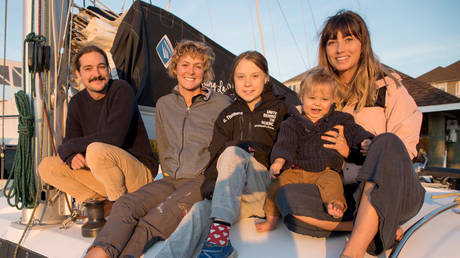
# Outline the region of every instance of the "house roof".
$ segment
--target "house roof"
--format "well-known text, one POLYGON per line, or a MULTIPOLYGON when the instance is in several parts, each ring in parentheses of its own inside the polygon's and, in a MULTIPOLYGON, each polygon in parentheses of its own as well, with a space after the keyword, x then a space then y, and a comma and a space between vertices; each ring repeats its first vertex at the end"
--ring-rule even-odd
MULTIPOLYGON (((402 82, 419 107, 424 106, 436 106, 446 104, 460 104, 460 98, 459 98, 441 90, 434 87, 427 83, 420 80, 414 78, 395 69, 388 66, 384 65, 387 69, 397 72, 402 78, 402 82)), ((292 83, 296 81, 300 81, 302 79, 306 72, 304 72, 284 82, 286 84, 292 83)), ((460 66, 460 61, 451 65, 456 65, 460 66)))
POLYGON ((446 67, 443 67, 439 66, 432 70, 418 77, 417 78, 417 79, 428 83, 441 82, 456 81, 460 81, 460 60, 446 67))
POLYGON ((460 60, 446 67, 446 69, 447 69, 457 74, 458 75, 460 75, 460 60))
POLYGON ((427 83, 414 78, 395 70, 403 78, 402 82, 410 94, 414 99, 419 107, 422 106, 428 106, 446 104, 460 103, 460 98, 457 97, 434 87, 427 83))
POLYGON ((297 82, 303 80, 301 79, 305 76, 306 72, 306 71, 302 73, 282 83, 286 84, 284 85, 289 85, 289 84, 297 82))

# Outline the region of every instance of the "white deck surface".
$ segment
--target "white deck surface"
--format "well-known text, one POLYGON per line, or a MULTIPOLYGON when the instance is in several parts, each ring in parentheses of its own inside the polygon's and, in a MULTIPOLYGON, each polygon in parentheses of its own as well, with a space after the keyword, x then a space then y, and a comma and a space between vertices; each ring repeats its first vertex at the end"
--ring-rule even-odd
MULTIPOLYGON (((334 238, 314 238, 290 232, 284 225, 280 224, 276 230, 268 233, 257 233, 253 224, 255 219, 244 219, 232 227, 231 240, 240 257, 280 257, 284 258, 293 257, 338 257, 348 235, 334 238)), ((460 244, 460 215, 450 210, 438 216, 424 225, 409 239, 401 253, 400 257, 459 257, 458 248, 460 244)), ((49 257, 57 258, 66 257, 82 257, 86 249, 91 243, 93 239, 89 238, 83 238, 81 234, 80 225, 73 224, 71 228, 64 230, 56 226, 34 227, 26 236, 22 246, 49 257)), ((17 224, 22 212, 8 206, 3 195, 0 199, 0 237, 16 243, 20 238, 24 227, 17 224)), ((444 193, 452 191, 427 188, 425 203, 418 215, 402 227, 406 229, 421 217, 438 207, 452 201, 454 197, 436 200, 431 200, 431 195, 444 193)), ((163 244, 162 242, 157 244, 146 253, 144 257, 154 257, 163 244)), ((378 257, 385 257, 390 253, 388 252, 378 257)))

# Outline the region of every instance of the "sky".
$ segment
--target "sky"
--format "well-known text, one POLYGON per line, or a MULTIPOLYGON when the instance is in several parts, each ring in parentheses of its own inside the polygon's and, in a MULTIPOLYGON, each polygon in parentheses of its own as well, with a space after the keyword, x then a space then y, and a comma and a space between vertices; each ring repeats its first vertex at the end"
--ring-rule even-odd
MULTIPOLYGON (((169 11, 200 31, 236 55, 247 50, 257 50, 263 53, 262 43, 258 24, 256 3, 257 1, 266 55, 269 65, 270 75, 281 81, 285 81, 303 72, 317 64, 318 35, 327 17, 334 15, 339 9, 348 9, 356 12, 364 18, 370 31, 372 45, 374 52, 381 62, 413 77, 417 77, 439 66, 447 66, 460 60, 460 1, 456 0, 360 0, 263 0, 259 1, 253 0, 146 0, 157 6, 165 9, 170 1, 169 11)), ((22 21, 22 1, 8 1, 6 55, 7 59, 18 60, 22 59, 22 21)), ((5 0, 0 2, 0 57, 3 64, 5 11, 5 0)), ((115 12, 126 10, 132 4, 133 0, 101 0, 115 12)), ((82 6, 84 0, 74 0, 76 4, 82 6)), ((92 1, 85 0, 87 5, 92 1)))

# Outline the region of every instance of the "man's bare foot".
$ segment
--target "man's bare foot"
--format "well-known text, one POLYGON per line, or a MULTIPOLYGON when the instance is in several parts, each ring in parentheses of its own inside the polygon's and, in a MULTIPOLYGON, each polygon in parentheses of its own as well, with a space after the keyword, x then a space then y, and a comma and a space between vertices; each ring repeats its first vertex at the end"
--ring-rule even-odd
POLYGON ((335 218, 339 218, 343 217, 344 211, 344 207, 342 203, 336 202, 330 202, 327 206, 327 210, 329 215, 333 216, 335 218))
POLYGON ((255 222, 256 231, 259 232, 271 231, 275 229, 276 229, 278 223, 279 217, 277 216, 267 216, 267 217, 266 221, 262 222, 255 222))
POLYGON ((97 246, 90 248, 88 252, 86 254, 84 258, 110 258, 108 254, 101 248, 97 246))

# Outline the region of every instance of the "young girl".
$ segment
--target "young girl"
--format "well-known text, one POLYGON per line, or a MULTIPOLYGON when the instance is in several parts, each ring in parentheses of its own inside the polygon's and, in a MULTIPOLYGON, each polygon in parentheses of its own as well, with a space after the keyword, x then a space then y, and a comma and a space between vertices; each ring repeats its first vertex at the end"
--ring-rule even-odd
MULTIPOLYGON (((319 66, 327 68, 334 76, 338 82, 337 109, 353 115, 356 122, 375 135, 362 166, 346 162, 344 169, 344 181, 353 181, 359 184, 344 186, 349 208, 340 222, 335 221, 323 210, 320 196, 315 186, 294 184, 286 185, 278 191, 277 202, 284 221, 289 229, 299 233, 320 237, 330 236, 334 231, 353 231, 342 253, 342 257, 363 257, 366 251, 372 254, 377 254, 391 247, 395 240, 402 237, 400 226, 417 214, 423 204, 425 192, 413 170, 411 159, 415 156, 421 125, 422 115, 415 102, 401 83, 398 75, 386 71, 376 59, 372 50, 368 29, 362 18, 356 13, 349 11, 341 11, 328 19, 321 33, 319 48, 319 66), (299 204, 298 199, 305 200, 299 204)), ((334 149, 349 160, 355 156, 355 152, 349 147, 340 129, 338 134, 334 130, 321 137, 330 142, 323 147, 334 149)))
POLYGON ((353 117, 349 114, 334 110, 334 92, 336 88, 336 81, 326 69, 318 67, 307 72, 300 85, 299 95, 302 101, 302 106, 293 106, 289 108, 290 117, 283 122, 276 143, 273 148, 271 155, 272 164, 270 168, 270 174, 272 178, 279 176, 279 180, 274 181, 269 188, 268 195, 264 208, 267 218, 265 222, 256 223, 256 229, 260 232, 275 229, 280 215, 275 202, 276 195, 280 187, 289 184, 309 183, 317 186, 321 195, 322 202, 325 204, 328 214, 337 219, 341 218, 347 207, 341 178, 340 174, 345 160, 337 151, 322 147, 325 141, 321 139, 321 135, 339 125, 344 126, 344 135, 349 146, 359 150, 362 145, 363 150, 367 150, 373 136, 355 123, 353 117), (286 170, 280 175, 282 168, 286 170))
POLYGON ((195 204, 176 230, 171 236, 157 257, 195 257, 202 246, 200 257, 230 257, 236 255, 229 240, 231 224, 237 221, 239 217, 247 217, 253 215, 264 216, 263 207, 266 195, 266 189, 271 181, 268 170, 270 151, 276 139, 280 125, 287 113, 287 107, 269 83, 268 66, 266 59, 259 53, 254 51, 249 51, 241 54, 234 60, 231 76, 235 87, 236 95, 235 102, 221 113, 216 122, 213 139, 210 147, 213 161, 205 173, 206 178, 202 186, 201 191, 204 198, 213 200, 204 200, 195 204))

